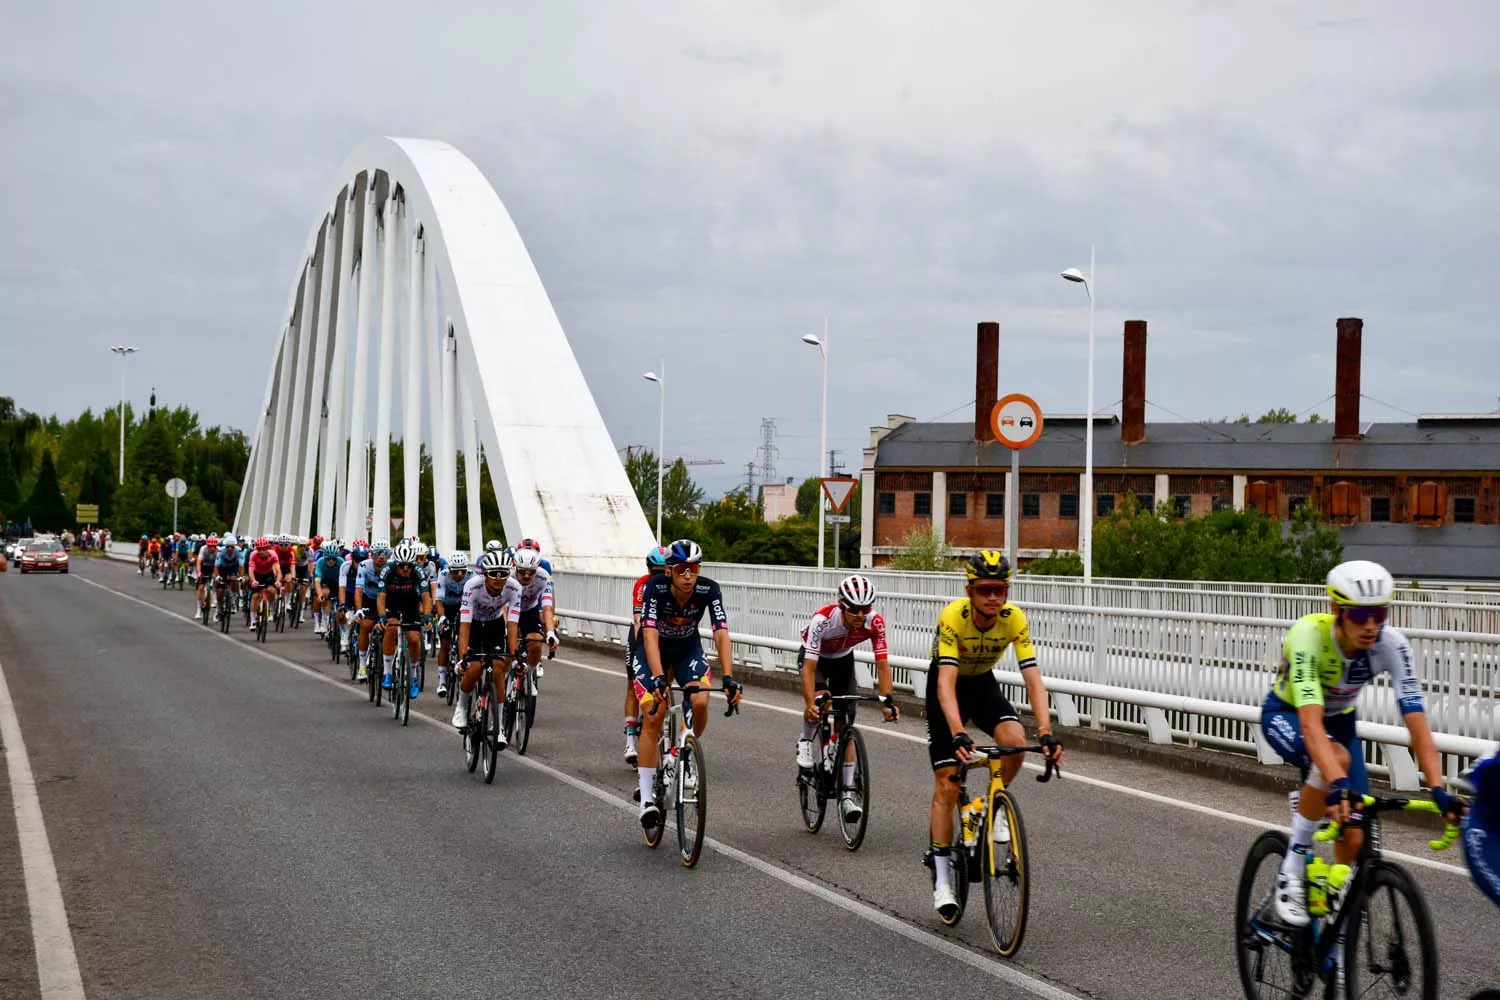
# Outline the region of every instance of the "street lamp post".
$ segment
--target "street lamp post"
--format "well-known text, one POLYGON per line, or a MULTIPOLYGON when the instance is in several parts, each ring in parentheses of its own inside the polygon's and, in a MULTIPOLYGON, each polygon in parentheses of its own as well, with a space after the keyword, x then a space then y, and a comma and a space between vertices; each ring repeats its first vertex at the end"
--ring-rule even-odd
POLYGON ((123 485, 124 479, 125 431, 123 412, 125 397, 125 369, 124 360, 129 354, 137 352, 137 347, 118 345, 109 347, 110 351, 120 356, 122 360, 121 375, 121 389, 119 407, 120 440, 119 445, 119 483, 123 485))
POLYGON ((1091 244, 1090 253, 1090 268, 1087 278, 1074 267, 1060 273, 1065 280, 1083 284, 1089 300, 1088 343, 1085 476, 1082 494, 1082 516, 1083 532, 1081 550, 1085 586, 1092 602, 1092 530, 1094 514, 1093 485, 1095 343, 1095 293, 1096 289, 1095 250, 1091 244))
MULTIPOLYGON (((818 347, 822 361, 822 377, 819 460, 820 479, 828 477, 827 426, 827 403, 829 339, 827 321, 825 317, 821 339, 813 334, 806 334, 800 339, 805 343, 818 347)), ((825 498, 820 481, 817 498, 818 520, 818 566, 820 570, 824 567, 825 557, 825 531, 826 519, 825 498)))
POLYGON ((665 362, 663 358, 661 366, 661 373, 653 372, 643 373, 643 379, 657 383, 659 388, 659 428, 657 456, 658 460, 658 472, 656 518, 656 538, 659 546, 664 544, 662 532, 663 491, 664 469, 664 417, 665 387, 664 376, 665 362))

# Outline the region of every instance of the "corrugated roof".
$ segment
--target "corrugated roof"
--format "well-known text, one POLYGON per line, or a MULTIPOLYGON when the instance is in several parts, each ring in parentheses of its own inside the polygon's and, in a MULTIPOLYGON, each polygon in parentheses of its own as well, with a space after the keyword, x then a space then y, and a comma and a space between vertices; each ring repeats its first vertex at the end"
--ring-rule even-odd
MULTIPOLYGON (((1334 442, 1332 423, 1306 424, 1277 423, 1245 424, 1147 423, 1145 442, 1125 447, 1120 440, 1121 426, 1108 416, 1096 419, 1094 435, 1095 470, 1189 470, 1220 471, 1291 470, 1314 472, 1395 472, 1411 470, 1484 473, 1500 473, 1500 426, 1442 426, 1373 422, 1360 442, 1334 442)), ((957 423, 908 423, 889 432, 877 445, 875 467, 955 468, 974 467, 1007 469, 1010 464, 1010 450, 997 443, 977 444, 973 439, 973 422, 957 423)), ((1085 420, 1076 418, 1047 418, 1041 438, 1021 455, 1023 465, 1030 468, 1083 468, 1085 420)))

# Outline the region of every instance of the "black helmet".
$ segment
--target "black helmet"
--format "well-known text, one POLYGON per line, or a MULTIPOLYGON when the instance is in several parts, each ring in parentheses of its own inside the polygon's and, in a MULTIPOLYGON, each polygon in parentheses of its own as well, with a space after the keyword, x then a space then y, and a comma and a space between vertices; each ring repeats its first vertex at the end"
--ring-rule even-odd
POLYGON ((1013 573, 1010 563, 999 550, 985 549, 979 551, 964 564, 967 582, 989 579, 999 580, 1006 583, 1010 583, 1013 573))

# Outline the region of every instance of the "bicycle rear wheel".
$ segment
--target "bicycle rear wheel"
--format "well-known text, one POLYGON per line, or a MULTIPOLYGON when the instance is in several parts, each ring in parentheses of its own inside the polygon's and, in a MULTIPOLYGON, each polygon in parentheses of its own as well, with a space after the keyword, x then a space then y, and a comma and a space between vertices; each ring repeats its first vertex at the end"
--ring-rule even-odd
MULTIPOLYGON (((820 829, 826 815, 827 797, 824 791, 829 782, 820 764, 815 762, 815 767, 809 771, 798 768, 797 780, 799 804, 804 825, 808 832, 816 834, 820 829)), ((821 760, 821 750, 815 748, 816 761, 821 760)))
POLYGON ((517 716, 514 726, 515 734, 511 741, 511 745, 519 755, 525 755, 529 742, 529 735, 532 727, 537 696, 523 693, 517 695, 517 716))
POLYGON ((1436 1000, 1438 993, 1438 957, 1433 923, 1424 898, 1409 874, 1403 868, 1382 859, 1369 863, 1356 895, 1352 897, 1345 965, 1348 996, 1363 996, 1373 989, 1376 995, 1412 996, 1422 1000, 1436 1000), (1385 990, 1376 988, 1384 980, 1385 990))
POLYGON ((499 750, 500 722, 499 704, 492 678, 485 695, 485 704, 486 720, 483 729, 483 776, 486 784, 492 784, 495 774, 499 750))
POLYGON ((706 768, 699 742, 693 734, 688 732, 681 747, 676 772, 677 789, 676 802, 676 819, 681 859, 684 866, 690 868, 696 865, 700 856, 705 833, 708 798, 706 768))
POLYGON ((1277 874, 1288 846, 1287 835, 1275 830, 1263 832, 1252 844, 1243 864, 1236 895, 1235 924, 1236 953, 1242 988, 1246 997, 1255 1000, 1307 995, 1314 986, 1316 971, 1310 928, 1285 928, 1275 917, 1274 898, 1277 874))
POLYGON ((851 851, 857 850, 861 845, 866 833, 870 814, 871 801, 868 757, 861 731, 854 727, 847 727, 842 735, 837 759, 840 777, 835 787, 839 789, 840 803, 837 810, 841 834, 846 848, 851 851), (860 816, 853 822, 846 820, 842 803, 843 796, 851 792, 853 800, 860 808, 860 816), (854 751, 854 778, 847 783, 842 780, 843 767, 849 747, 854 751))
POLYGON ((1029 907, 1029 862, 1023 822, 1017 804, 1008 791, 1000 790, 991 797, 987 820, 979 830, 982 874, 987 921, 992 942, 1000 955, 1010 957, 1016 954, 1024 937, 1029 907), (990 823, 1004 824, 1009 834, 1009 843, 994 843, 990 823))

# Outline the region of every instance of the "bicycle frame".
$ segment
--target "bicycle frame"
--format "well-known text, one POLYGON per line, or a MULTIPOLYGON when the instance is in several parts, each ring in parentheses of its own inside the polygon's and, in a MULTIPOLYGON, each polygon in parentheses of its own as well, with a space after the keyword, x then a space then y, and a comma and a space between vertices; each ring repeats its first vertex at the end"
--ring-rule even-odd
MULTIPOLYGON (((1044 748, 1039 745, 1009 747, 1011 746, 973 746, 970 761, 960 763, 957 772, 951 779, 959 788, 959 811, 969 802, 966 785, 968 772, 982 763, 988 771, 988 780, 981 811, 974 819, 974 828, 978 835, 972 845, 967 843, 966 831, 962 829, 955 830, 956 840, 954 847, 972 862, 977 861, 982 838, 993 821, 992 808, 997 794, 1005 791, 1007 787, 1002 774, 1002 767, 1004 759, 1017 754, 1031 752, 1044 753, 1044 748)), ((1043 774, 1036 776, 1037 782, 1048 783, 1054 775, 1061 776, 1060 766, 1050 759, 1046 759, 1043 774)), ((991 871, 987 875, 994 876, 995 853, 990 851, 991 871)))

